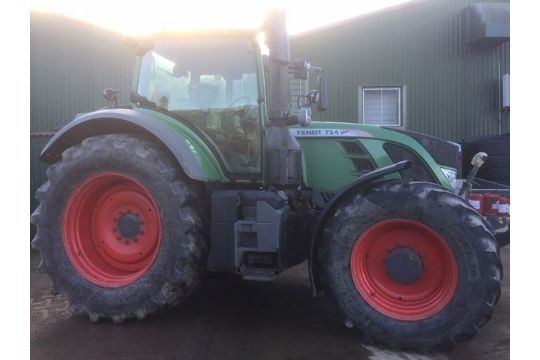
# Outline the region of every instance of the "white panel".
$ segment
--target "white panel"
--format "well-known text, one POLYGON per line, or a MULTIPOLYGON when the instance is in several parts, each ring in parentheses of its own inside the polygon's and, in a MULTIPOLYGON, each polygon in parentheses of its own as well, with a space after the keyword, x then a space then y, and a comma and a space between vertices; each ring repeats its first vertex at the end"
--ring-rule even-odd
POLYGON ((369 125, 392 126, 400 125, 400 88, 363 88, 363 123, 369 125))

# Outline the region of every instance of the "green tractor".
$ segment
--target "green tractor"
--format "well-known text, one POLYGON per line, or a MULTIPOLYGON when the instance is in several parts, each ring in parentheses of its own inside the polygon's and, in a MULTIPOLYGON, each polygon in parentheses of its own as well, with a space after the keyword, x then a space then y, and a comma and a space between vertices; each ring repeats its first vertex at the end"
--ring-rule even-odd
MULTIPOLYGON (((325 71, 304 61, 291 61, 284 13, 276 11, 265 22, 265 44, 253 30, 189 34, 166 33, 131 42, 137 55, 136 74, 130 104, 111 106, 79 116, 56 133, 43 150, 40 158, 49 164, 47 181, 35 192, 40 204, 31 217, 38 231, 31 245, 41 253, 40 269, 51 277, 54 292, 67 295, 75 312, 87 314, 92 322, 106 317, 119 324, 128 318, 140 319, 183 301, 196 289, 207 272, 230 272, 250 281, 272 281, 285 270, 307 260, 313 295, 324 293, 333 300, 345 326, 359 328, 368 338, 406 349, 448 349, 472 336, 488 321, 499 298, 502 273, 498 246, 489 223, 455 192, 455 179, 460 160, 460 148, 456 144, 418 133, 350 123, 310 122, 310 107, 315 106, 321 111, 327 107, 325 71), (289 78, 305 79, 310 73, 318 78, 318 88, 298 97, 299 111, 292 115, 289 78)), ((115 101, 115 91, 109 90, 103 94, 115 101)))

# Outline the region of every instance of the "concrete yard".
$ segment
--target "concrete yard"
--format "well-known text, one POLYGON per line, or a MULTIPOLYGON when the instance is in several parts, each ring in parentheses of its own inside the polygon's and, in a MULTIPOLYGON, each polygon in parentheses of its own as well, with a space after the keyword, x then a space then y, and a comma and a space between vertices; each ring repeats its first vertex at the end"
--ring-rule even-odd
POLYGON ((31 358, 36 360, 71 359, 129 360, 146 359, 377 359, 508 359, 510 343, 510 301, 509 260, 510 248, 501 249, 505 274, 501 299, 496 308, 492 319, 473 340, 460 344, 453 352, 422 354, 398 352, 381 346, 366 345, 359 342, 357 331, 348 329, 335 319, 332 308, 324 297, 311 298, 306 265, 301 265, 286 272, 273 283, 261 283, 245 282, 231 276, 220 275, 207 279, 200 291, 183 305, 158 316, 153 316, 142 322, 131 320, 119 327, 110 321, 101 321, 96 324, 91 324, 86 316, 71 316, 67 301, 63 298, 49 295, 49 277, 37 273, 39 255, 32 250, 31 257, 31 358))

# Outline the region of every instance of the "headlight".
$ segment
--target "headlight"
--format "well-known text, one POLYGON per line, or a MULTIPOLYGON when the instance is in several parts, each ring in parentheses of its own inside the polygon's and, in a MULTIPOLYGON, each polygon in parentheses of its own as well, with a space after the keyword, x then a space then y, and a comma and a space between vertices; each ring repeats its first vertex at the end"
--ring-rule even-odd
POLYGON ((456 170, 452 169, 445 168, 441 167, 442 172, 443 172, 454 189, 457 189, 457 174, 456 170))

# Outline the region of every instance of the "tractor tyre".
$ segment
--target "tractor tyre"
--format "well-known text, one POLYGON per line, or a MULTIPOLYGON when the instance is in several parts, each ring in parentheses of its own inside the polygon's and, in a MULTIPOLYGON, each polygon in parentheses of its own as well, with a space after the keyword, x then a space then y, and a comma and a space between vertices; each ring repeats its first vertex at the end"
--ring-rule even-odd
POLYGON ((326 290, 345 319, 345 324, 360 329, 368 340, 381 342, 396 348, 424 351, 452 349, 456 343, 472 338, 480 327, 488 321, 499 298, 502 272, 498 245, 484 219, 461 198, 432 183, 401 181, 381 182, 345 200, 325 226, 318 249, 319 272, 326 290))
POLYGON ((35 192, 40 204, 32 216, 32 221, 37 227, 37 233, 31 245, 42 254, 39 270, 48 274, 52 281, 52 292, 67 295, 75 313, 86 313, 93 322, 103 318, 110 318, 118 324, 131 317, 141 319, 170 305, 176 305, 187 297, 198 285, 204 272, 208 248, 206 233, 206 211, 203 199, 198 192, 197 184, 189 182, 168 155, 163 152, 153 143, 137 137, 123 134, 112 134, 87 138, 80 144, 63 151, 62 158, 47 169, 48 180, 35 192))

